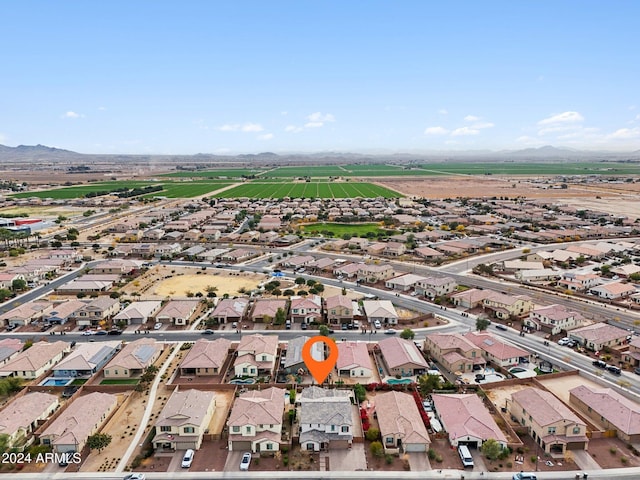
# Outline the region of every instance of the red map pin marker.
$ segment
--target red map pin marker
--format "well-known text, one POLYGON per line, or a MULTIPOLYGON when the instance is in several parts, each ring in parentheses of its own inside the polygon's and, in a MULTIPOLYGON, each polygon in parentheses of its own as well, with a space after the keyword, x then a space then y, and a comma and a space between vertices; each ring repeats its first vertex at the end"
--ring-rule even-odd
POLYGON ((335 366, 338 358, 338 348, 333 339, 325 336, 314 336, 307 341, 303 346, 302 351, 302 358, 309 371, 318 384, 322 384, 335 366), (318 361, 313 358, 311 354, 311 347, 318 342, 322 342, 328 347, 329 353, 328 357, 323 361, 318 361))

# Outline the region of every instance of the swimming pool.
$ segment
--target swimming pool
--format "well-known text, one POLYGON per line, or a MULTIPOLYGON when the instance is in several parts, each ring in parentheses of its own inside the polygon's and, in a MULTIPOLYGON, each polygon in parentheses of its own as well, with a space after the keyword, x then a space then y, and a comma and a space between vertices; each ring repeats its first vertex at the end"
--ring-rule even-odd
POLYGON ((413 380, 409 378, 398 379, 394 378, 389 378, 391 379, 386 380, 386 383, 390 385, 407 384, 409 384, 413 382, 413 380))
POLYGON ((234 379, 229 382, 231 384, 241 384, 239 385, 248 384, 252 384, 256 383, 256 379, 252 379, 248 378, 250 379, 234 379))
POLYGON ((514 367, 510 369, 509 372, 514 374, 517 373, 522 373, 528 370, 525 369, 520 367, 514 367))
POLYGON ((73 380, 75 379, 71 378, 49 377, 39 384, 42 386, 66 386, 73 382, 73 380))

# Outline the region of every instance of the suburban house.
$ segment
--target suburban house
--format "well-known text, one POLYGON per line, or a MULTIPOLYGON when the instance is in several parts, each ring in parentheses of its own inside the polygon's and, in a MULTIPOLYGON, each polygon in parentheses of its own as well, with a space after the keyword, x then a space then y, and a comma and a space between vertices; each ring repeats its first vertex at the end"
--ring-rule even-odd
POLYGON ((221 324, 237 322, 241 322, 246 312, 249 302, 248 298, 241 297, 233 299, 229 298, 220 300, 219 302, 210 316, 213 320, 221 324))
POLYGON ((33 322, 40 320, 49 312, 53 309, 53 304, 46 302, 36 302, 38 301, 25 303, 16 307, 1 315, 0 316, 0 324, 7 326, 18 326, 27 325, 33 322))
POLYGON ((117 395, 98 392, 94 392, 78 398, 69 404, 65 410, 47 426, 40 436, 40 441, 44 446, 52 446, 54 453, 81 452, 86 444, 88 437, 97 432, 117 406, 118 400, 117 395))
POLYGON ((112 259, 110 260, 104 261, 97 264, 91 269, 91 273, 108 274, 127 275, 140 268, 142 263, 141 261, 125 259, 112 259))
POLYGON ((54 377, 90 377, 102 368, 118 351, 122 342, 114 341, 107 341, 109 342, 81 343, 76 346, 74 350, 56 365, 52 368, 54 377))
POLYGON ((447 295, 456 291, 458 284, 452 277, 428 277, 416 282, 415 290, 418 294, 432 299, 446 295, 447 295))
POLYGON ((425 277, 419 275, 411 274, 406 274, 385 281, 385 287, 394 290, 405 292, 409 291, 413 287, 421 280, 423 280, 425 277))
POLYGON ((587 449, 588 441, 586 434, 586 424, 561 401, 550 392, 536 388, 530 387, 512 393, 509 411, 512 417, 522 426, 527 428, 529 434, 545 453, 560 453, 564 454, 566 450, 587 449))
POLYGON ((613 282, 592 287, 589 291, 600 298, 611 300, 615 300, 627 297, 637 292, 633 284, 629 283, 613 282))
POLYGON ((158 300, 159 301, 141 301, 133 302, 120 312, 113 318, 114 322, 118 322, 122 321, 129 325, 137 324, 141 325, 150 322, 154 316, 162 306, 162 302, 158 300))
POLYGON ((254 390, 243 393, 235 399, 227 422, 228 430, 228 451, 249 451, 253 453, 266 453, 279 451, 281 442, 283 414, 285 403, 285 389, 271 387, 263 390, 254 390))
POLYGON ((9 376, 30 379, 36 379, 50 369, 63 358, 64 354, 69 352, 71 348, 69 343, 61 341, 51 342, 41 341, 35 343, 27 350, 21 352, 8 362, 0 367, 0 377, 5 376, 9 376))
POLYGON ((529 360, 530 354, 528 351, 507 343, 488 333, 482 332, 472 332, 464 334, 465 337, 483 351, 483 355, 488 362, 501 367, 507 367, 514 366, 520 363, 520 359, 525 359, 529 360))
POLYGON ((302 450, 315 452, 333 449, 345 449, 351 447, 353 440, 353 410, 351 400, 352 392, 346 390, 328 389, 313 386, 303 389, 297 400, 300 410, 299 418, 300 432, 299 441, 302 450))
POLYGON ((305 297, 294 296, 290 297, 291 304, 290 309, 290 316, 293 323, 304 323, 309 324, 312 322, 322 322, 322 298, 317 295, 310 295, 305 297))
POLYGON ((452 373, 459 372, 459 374, 472 372, 475 365, 480 368, 485 367, 486 361, 480 348, 460 333, 443 334, 435 333, 437 334, 428 334, 425 339, 424 347, 424 351, 429 353, 430 357, 440 364, 448 371, 452 373))
POLYGON ((14 338, 4 338, 0 340, 0 366, 5 364, 17 356, 19 352, 21 352, 24 347, 24 343, 20 339, 14 338))
POLYGON ((493 292, 491 295, 483 300, 483 308, 492 311, 496 318, 505 320, 511 317, 522 317, 527 315, 534 307, 533 301, 527 296, 521 295, 517 295, 513 296, 496 292, 493 292))
POLYGON ((263 375, 270 375, 274 372, 278 348, 278 337, 275 335, 252 334, 254 335, 243 335, 237 349, 237 356, 234 365, 234 372, 236 377, 255 377, 263 375))
POLYGON ((384 340, 379 341, 378 346, 383 363, 389 375, 394 376, 399 375, 402 377, 410 377, 424 374, 429 367, 422 354, 413 341, 403 339, 396 337, 391 337, 384 340))
MULTIPOLYGON (((640 337, 634 336, 632 340, 629 344, 629 348, 627 352, 624 352, 622 359, 625 362, 630 363, 634 367, 640 366, 640 337)), ((0 362, 2 361, 2 357, 0 355, 0 362)), ((2 346, 2 342, 0 342, 0 347, 2 346)), ((2 351, 1 347, 0 352, 2 351)))
POLYGON ((572 272, 564 272, 558 283, 559 285, 567 290, 574 292, 583 292, 602 283, 602 280, 599 275, 593 274, 579 274, 572 272))
POLYGON ((151 366, 158 358, 162 351, 162 344, 151 338, 141 338, 141 339, 127 343, 121 350, 106 366, 104 370, 104 374, 105 378, 132 378, 142 375, 147 367, 151 366))
POLYGON ((568 334, 569 338, 575 340, 587 349, 593 351, 602 351, 605 347, 614 348, 626 344, 629 334, 627 330, 602 322, 571 330, 568 334))
POLYGON ((402 392, 392 391, 376 395, 375 406, 380 433, 385 453, 391 454, 407 452, 427 452, 430 444, 430 439, 426 428, 413 396, 402 392))
POLYGON ((398 321, 398 315, 391 301, 385 300, 364 300, 362 303, 363 309, 369 323, 373 325, 377 319, 383 326, 388 325, 397 325, 398 321))
POLYGON ((176 325, 187 325, 190 319, 197 309, 199 302, 196 300, 171 300, 158 312, 155 318, 156 322, 165 323, 170 323, 176 325))
POLYGON ((485 440, 494 439, 505 449, 507 445, 507 438, 494 420, 491 414, 485 407, 481 398, 475 394, 432 394, 432 400, 436 411, 444 429, 448 434, 450 444, 454 447, 461 445, 480 448, 485 440))
MULTIPOLYGON (((283 358, 284 362, 281 362, 281 368, 288 374, 304 372, 309 371, 302 357, 302 349, 304 345, 311 337, 305 336, 292 338, 287 344, 286 351, 283 358)), ((318 361, 322 361, 325 359, 324 342, 315 342, 311 348, 311 355, 314 360, 318 361)))
POLYGON ((634 444, 640 442, 640 405, 630 400, 611 388, 593 388, 585 385, 581 385, 569 390, 569 403, 584 415, 593 419, 606 430, 615 430, 617 437, 626 442, 634 444))
POLYGON ((109 291, 113 286, 114 282, 113 280, 107 280, 87 279, 80 277, 76 279, 62 285, 61 285, 55 289, 57 293, 62 294, 79 294, 77 293, 91 294, 109 291))
POLYGON ((59 396, 42 392, 31 392, 13 401, 0 412, 0 435, 8 435, 7 445, 9 448, 18 447, 25 445, 30 435, 37 429, 41 422, 44 422, 59 406, 59 396))
POLYGON ((162 450, 181 450, 192 449, 196 450, 201 447, 203 436, 208 429, 216 407, 216 393, 211 391, 201 391, 192 389, 181 391, 176 387, 159 414, 155 423, 156 434, 152 441, 154 448, 162 450))
POLYGON ((118 299, 113 299, 106 296, 102 296, 85 303, 83 306, 74 313, 74 318, 78 326, 97 326, 101 322, 112 317, 118 313, 121 307, 118 299))
POLYGON ((385 281, 393 277, 395 273, 392 266, 390 265, 362 264, 358 264, 359 267, 356 274, 358 282, 375 283, 381 281, 385 281))
POLYGON ((336 364, 337 373, 339 377, 360 378, 370 378, 373 374, 373 368, 372 361, 368 352, 367 343, 352 341, 337 342, 338 356, 336 364))
POLYGON ((197 340, 187 352, 179 366, 181 375, 186 376, 190 375, 201 376, 207 376, 220 375, 224 373, 222 369, 227 358, 231 347, 231 341, 224 338, 218 338, 212 341, 201 339, 197 340))
POLYGON ((260 299, 256 300, 252 311, 250 317, 254 322, 271 323, 275 317, 278 309, 282 309, 286 317, 287 314, 287 300, 283 299, 260 299))
POLYGON ((484 300, 491 296, 494 292, 490 290, 481 290, 473 288, 450 295, 450 299, 455 306, 459 306, 468 309, 472 309, 483 305, 484 300))
POLYGON ((354 311, 353 304, 353 300, 345 295, 335 295, 325 299, 325 306, 327 318, 327 322, 331 324, 349 324, 353 322, 353 317, 354 311))
POLYGON ((74 317, 76 311, 85 306, 85 304, 79 300, 69 300, 67 301, 61 302, 54 305, 53 308, 46 313, 43 319, 45 323, 56 324, 63 324, 65 323, 74 317))
POLYGON ((524 320, 524 324, 530 328, 536 330, 540 330, 554 335, 582 326, 585 322, 584 317, 577 312, 569 309, 563 305, 556 304, 534 309, 529 313, 529 317, 524 320))

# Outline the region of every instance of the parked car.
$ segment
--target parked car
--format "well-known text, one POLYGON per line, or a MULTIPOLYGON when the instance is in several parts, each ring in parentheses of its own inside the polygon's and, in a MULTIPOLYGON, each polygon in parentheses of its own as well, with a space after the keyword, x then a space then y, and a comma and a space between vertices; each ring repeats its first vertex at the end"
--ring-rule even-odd
POLYGON ((607 363, 601 360, 594 360, 592 363, 593 366, 600 368, 607 368, 607 363))
POLYGON ((141 473, 132 473, 134 474, 129 474, 124 477, 123 480, 145 480, 146 477, 145 474, 141 473))
POLYGON ((214 334, 214 330, 210 329, 206 329, 202 331, 202 334, 207 335, 214 334))
POLYGON ((397 333, 398 332, 394 329, 386 329, 384 333, 388 335, 393 335, 397 333))
POLYGON ((158 330, 162 328, 163 324, 159 322, 154 324, 154 330, 158 330))
POLYGON ((122 330, 118 329, 113 329, 108 332, 109 335, 121 335, 123 333, 122 330))
POLYGON ((94 331, 90 330, 85 330, 82 334, 83 336, 87 336, 94 335, 95 333, 94 331))
POLYGON ((381 327, 382 326, 380 321, 379 320, 375 320, 374 322, 374 326, 376 329, 380 329, 381 327))
POLYGON ((514 480, 537 480, 537 476, 535 474, 531 473, 530 473, 521 472, 514 474, 512 478, 514 480))
POLYGON ((240 464, 240 470, 243 471, 248 471, 250 466, 251 458, 252 457, 250 452, 247 452, 243 454, 240 464))
POLYGON ((301 330, 307 330, 308 328, 308 324, 306 322, 302 322, 301 325, 301 330))
POLYGON ((621 369, 618 367, 613 365, 609 365, 608 367, 607 365, 607 370, 616 375, 621 375, 621 369))
POLYGON ((502 330, 503 331, 507 331, 508 328, 504 325, 500 324, 496 324, 496 329, 502 330))
POLYGON ((640 367, 635 367, 637 368, 634 368, 633 372, 638 375, 640 375, 640 367))
POLYGON ((188 449, 185 453, 185 454, 182 460, 181 465, 182 468, 189 468, 191 465, 193 461, 194 455, 195 453, 193 449, 188 449))
POLYGON ((564 346, 568 345, 571 340, 568 337, 564 337, 557 342, 559 346, 564 346))
POLYGON ((108 335, 108 332, 104 330, 100 330, 95 333, 95 335, 100 335, 100 336, 104 335, 108 335))

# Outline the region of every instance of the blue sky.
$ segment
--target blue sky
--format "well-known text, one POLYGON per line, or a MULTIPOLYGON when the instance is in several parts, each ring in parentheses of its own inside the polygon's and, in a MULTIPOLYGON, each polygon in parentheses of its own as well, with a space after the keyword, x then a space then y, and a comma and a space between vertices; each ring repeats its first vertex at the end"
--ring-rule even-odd
POLYGON ((60 2, 26 0, 3 3, 0 24, 0 46, 3 68, 0 74, 0 143, 10 145, 39 143, 87 153, 209 153, 345 151, 424 151, 522 148, 549 145, 578 148, 622 150, 640 149, 640 70, 637 27, 640 5, 637 1, 372 1, 148 1, 60 2))

